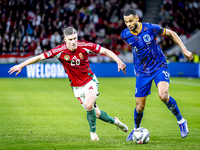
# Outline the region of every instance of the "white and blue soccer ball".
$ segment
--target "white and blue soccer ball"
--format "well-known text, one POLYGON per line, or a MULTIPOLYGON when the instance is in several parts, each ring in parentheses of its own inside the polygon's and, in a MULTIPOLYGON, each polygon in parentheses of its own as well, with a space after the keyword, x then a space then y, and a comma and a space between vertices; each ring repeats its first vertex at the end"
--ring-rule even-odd
POLYGON ((138 144, 144 144, 148 143, 150 139, 150 135, 149 131, 145 128, 144 128, 140 127, 142 128, 136 129, 133 133, 133 141, 138 144))

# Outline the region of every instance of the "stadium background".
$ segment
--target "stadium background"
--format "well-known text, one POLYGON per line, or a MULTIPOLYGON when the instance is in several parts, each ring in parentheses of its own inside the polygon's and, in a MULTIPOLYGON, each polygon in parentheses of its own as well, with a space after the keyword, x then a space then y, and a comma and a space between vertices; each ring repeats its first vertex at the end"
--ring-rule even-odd
POLYGON ((200 3, 196 0, 122 0, 6 0, 0 0, 0 149, 11 150, 23 149, 32 150, 81 149, 96 150, 100 149, 127 150, 133 149, 148 150, 175 150, 179 149, 192 150, 196 150, 200 148, 200 92, 200 82, 199 78, 189 78, 192 77, 199 77, 199 58, 200 50, 199 33, 200 3), (135 80, 132 65, 132 55, 129 48, 122 42, 119 35, 121 31, 125 26, 122 20, 123 10, 130 7, 137 8, 141 21, 156 23, 176 31, 188 48, 195 56, 194 62, 189 62, 181 55, 179 55, 180 49, 177 48, 168 37, 158 37, 159 43, 167 57, 171 76, 177 76, 182 78, 171 77, 169 93, 176 99, 182 114, 187 119, 190 133, 188 137, 184 139, 181 138, 179 129, 176 120, 166 107, 159 99, 156 86, 152 83, 152 89, 147 101, 141 126, 146 128, 150 131, 151 139, 149 143, 144 145, 137 145, 132 142, 126 142, 125 140, 129 133, 123 133, 110 124, 97 120, 97 130, 100 140, 96 142, 90 140, 88 124, 86 117, 85 111, 75 98, 60 64, 56 59, 52 59, 24 68, 18 76, 24 78, 17 78, 13 75, 7 73, 10 67, 25 60, 49 49, 53 46, 63 42, 62 28, 69 26, 73 26, 78 29, 80 40, 86 40, 93 41, 114 51, 127 65, 127 76, 117 72, 117 65, 105 56, 93 55, 90 57, 91 67, 95 74, 107 78, 98 78, 100 83, 99 92, 101 93, 97 101, 99 107, 105 111, 111 116, 116 116, 129 126, 129 132, 134 127, 133 122, 133 110, 135 106, 134 98, 135 80), (36 79, 34 78, 45 78, 46 79, 36 79))
MULTIPOLYGON (((193 52, 194 58, 193 63, 199 63, 199 54, 200 56, 199 42, 191 39, 191 37, 198 36, 192 39, 198 39, 200 35, 199 31, 200 27, 200 2, 196 0, 180 0, 176 1, 168 0, 134 0, 136 1, 128 0, 123 1, 119 0, 63 0, 65 1, 57 0, 8 0, 0 0, 0 64, 19 63, 29 58, 51 49, 52 48, 59 44, 64 43, 62 30, 70 25, 76 28, 78 32, 79 40, 85 40, 97 43, 111 50, 126 63, 131 63, 133 59, 130 48, 121 40, 120 33, 125 27, 123 20, 123 13, 126 8, 135 8, 141 21, 146 22, 156 23, 164 27, 176 31, 189 50, 193 52)), ((168 62, 182 62, 187 63, 188 61, 179 50, 173 48, 177 46, 168 36, 163 37, 157 36, 158 42, 166 56, 168 62)), ((192 72, 190 76, 199 77, 199 66, 191 63, 191 64, 184 67, 184 70, 171 69, 171 75, 178 76, 188 76, 188 72, 192 72), (196 69, 191 71, 190 66, 196 69)), ((98 54, 92 54, 89 59, 91 63, 114 62, 109 57, 98 54)), ((43 61, 49 63, 58 62, 56 59, 43 61)), ((0 65, 2 71, 5 67, 5 66, 0 65)), ((5 77, 1 72, 0 77, 5 77)), ((134 76, 133 70, 130 76, 134 76)), ((97 65, 101 70, 101 65, 97 65)), ((181 68, 183 64, 177 67, 181 68)), ((105 76, 112 76, 110 75, 102 75, 105 76)))

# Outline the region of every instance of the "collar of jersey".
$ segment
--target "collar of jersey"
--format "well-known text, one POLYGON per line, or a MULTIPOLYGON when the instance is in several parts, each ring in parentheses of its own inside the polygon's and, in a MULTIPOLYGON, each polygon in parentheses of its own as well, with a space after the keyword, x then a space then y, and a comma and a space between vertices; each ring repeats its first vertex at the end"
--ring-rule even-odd
POLYGON ((141 32, 142 28, 142 23, 140 22, 139 21, 140 25, 140 29, 138 33, 133 33, 135 32, 130 31, 131 34, 136 35, 137 35, 141 32))

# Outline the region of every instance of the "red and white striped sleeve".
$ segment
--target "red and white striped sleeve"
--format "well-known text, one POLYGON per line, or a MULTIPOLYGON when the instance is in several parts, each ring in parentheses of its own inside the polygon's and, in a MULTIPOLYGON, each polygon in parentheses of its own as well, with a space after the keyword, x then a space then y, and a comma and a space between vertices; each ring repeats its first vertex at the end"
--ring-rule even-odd
POLYGON ((89 42, 78 42, 78 46, 80 46, 84 49, 87 50, 88 53, 99 53, 101 48, 101 46, 97 44, 89 42))
POLYGON ((66 49, 66 44, 61 44, 63 45, 60 45, 44 53, 44 55, 46 59, 51 58, 59 58, 61 52, 65 49, 66 49))

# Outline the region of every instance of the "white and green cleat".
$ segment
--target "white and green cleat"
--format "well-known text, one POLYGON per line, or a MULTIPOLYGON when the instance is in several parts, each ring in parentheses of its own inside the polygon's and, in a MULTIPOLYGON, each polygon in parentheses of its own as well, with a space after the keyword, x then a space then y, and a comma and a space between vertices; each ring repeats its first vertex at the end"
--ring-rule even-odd
POLYGON ((99 140, 98 135, 97 136, 96 132, 90 132, 91 141, 92 140, 99 140))
POLYGON ((122 130, 122 131, 127 132, 128 131, 128 127, 124 124, 116 117, 112 118, 114 119, 114 124, 122 130))

